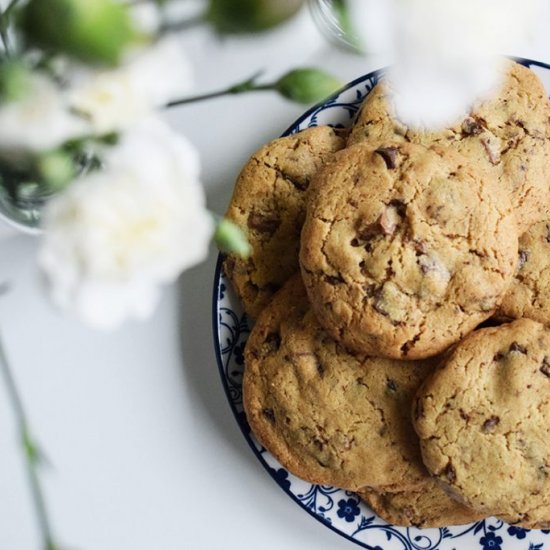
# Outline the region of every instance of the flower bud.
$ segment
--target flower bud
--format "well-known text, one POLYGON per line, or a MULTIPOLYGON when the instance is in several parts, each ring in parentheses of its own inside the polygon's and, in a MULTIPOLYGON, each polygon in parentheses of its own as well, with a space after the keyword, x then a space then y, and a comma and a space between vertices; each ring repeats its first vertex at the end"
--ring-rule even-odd
POLYGON ((207 19, 218 32, 236 34, 263 31, 278 25, 293 16, 303 4, 303 0, 210 0, 207 12, 207 19))
POLYGON ((222 218, 218 223, 214 235, 214 240, 218 248, 223 252, 230 252, 236 254, 242 258, 248 258, 251 253, 251 247, 245 234, 239 226, 225 218, 222 218))
POLYGON ((322 100, 335 91, 343 84, 333 76, 319 69, 313 68, 302 68, 293 70, 285 74, 275 83, 275 88, 280 94, 286 98, 296 102, 307 104, 315 103, 322 100))
POLYGON ((66 153, 62 151, 50 151, 39 156, 36 162, 38 171, 42 179, 49 187, 53 191, 58 191, 64 188, 73 178, 75 174, 75 170, 73 162, 70 156, 66 153))
POLYGON ((136 37, 129 11, 122 3, 115 0, 31 0, 21 12, 20 26, 26 39, 30 43, 54 52, 61 52, 89 63, 115 65, 120 61, 125 49, 136 37))

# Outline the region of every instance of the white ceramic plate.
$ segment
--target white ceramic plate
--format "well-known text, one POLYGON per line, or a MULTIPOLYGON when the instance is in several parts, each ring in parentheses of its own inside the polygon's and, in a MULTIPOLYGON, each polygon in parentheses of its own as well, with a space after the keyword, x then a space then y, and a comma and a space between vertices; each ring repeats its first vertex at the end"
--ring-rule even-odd
MULTIPOLYGON (((312 485, 290 474, 259 444, 251 433, 243 411, 241 390, 244 346, 250 330, 248 322, 240 304, 223 274, 220 256, 215 275, 213 301, 213 324, 215 351, 223 385, 236 419, 246 439, 254 453, 280 488, 304 510, 329 528, 361 547, 373 550, 550 550, 550 531, 526 530, 508 525, 500 520, 491 518, 466 526, 431 529, 406 528, 390 525, 379 518, 353 493, 329 486, 312 485)), ((352 82, 325 102, 309 110, 292 125, 284 135, 291 134, 308 127, 326 124, 346 127, 350 126, 359 106, 380 78, 382 71, 376 71, 352 82)), ((515 59, 536 72, 550 90, 550 65, 525 59, 515 59)))

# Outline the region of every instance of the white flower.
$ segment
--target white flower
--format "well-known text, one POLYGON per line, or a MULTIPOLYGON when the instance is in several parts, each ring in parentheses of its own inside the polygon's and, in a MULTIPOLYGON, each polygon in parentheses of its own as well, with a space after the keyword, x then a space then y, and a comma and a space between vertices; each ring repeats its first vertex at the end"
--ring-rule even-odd
POLYGON ((70 104, 89 121, 95 133, 105 133, 125 129, 157 108, 187 92, 192 86, 191 67, 183 52, 183 47, 176 37, 166 37, 150 47, 131 52, 123 64, 119 68, 96 70, 82 67, 74 69, 69 86, 68 96, 70 104))
POLYGON ((19 150, 42 151, 55 148, 69 139, 81 135, 85 128, 82 121, 71 114, 61 92, 51 80, 42 74, 35 72, 28 75, 26 83, 26 89, 21 97, 15 101, 0 103, 0 150, 19 150))
POLYGON ((406 122, 413 125, 443 126, 453 123, 464 114, 475 100, 491 93, 499 84, 502 76, 500 55, 513 51, 525 40, 538 8, 539 0, 496 0, 406 0, 398 0, 395 24, 395 51, 396 61, 391 74, 397 92, 395 98, 396 112, 406 122))
POLYGON ((394 93, 393 98, 397 115, 408 125, 439 127, 454 123, 465 113, 474 101, 492 92, 499 83, 502 75, 500 55, 514 53, 532 38, 532 31, 543 7, 543 0, 367 0, 354 0, 352 6, 356 30, 371 51, 385 48, 393 58, 390 76, 394 93), (373 23, 379 27, 375 33, 372 28, 373 23))
POLYGON ((93 327, 107 329, 116 328, 126 317, 145 318, 151 313, 159 297, 159 286, 175 281, 181 271, 203 260, 206 256, 213 229, 213 220, 205 208, 204 194, 198 179, 197 156, 190 143, 156 119, 147 119, 135 127, 107 157, 105 169, 81 179, 49 204, 45 218, 45 234, 38 260, 49 282, 54 302, 93 327))

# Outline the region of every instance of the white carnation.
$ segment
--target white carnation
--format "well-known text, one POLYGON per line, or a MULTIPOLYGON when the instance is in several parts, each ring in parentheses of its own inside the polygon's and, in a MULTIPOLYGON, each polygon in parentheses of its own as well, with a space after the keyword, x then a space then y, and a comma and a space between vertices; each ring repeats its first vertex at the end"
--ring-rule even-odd
POLYGON ((540 5, 540 0, 467 0, 397 0, 395 23, 395 63, 390 74, 396 90, 395 101, 396 112, 406 123, 416 126, 443 126, 453 123, 464 114, 475 100, 489 94, 499 85, 502 74, 500 55, 514 51, 527 39, 540 5))
POLYGON ((27 88, 18 100, 0 103, 0 150, 19 150, 42 151, 55 148, 70 139, 80 135, 84 132, 85 127, 82 121, 71 114, 61 92, 51 80, 38 72, 29 73, 26 84, 27 88))
POLYGON ((393 59, 390 75, 394 92, 394 102, 397 115, 408 125, 438 127, 453 123, 464 114, 475 100, 492 92, 499 83, 501 55, 517 52, 532 39, 532 30, 544 7, 541 0, 353 0, 351 6, 355 29, 369 52, 385 48, 393 59))
POLYGON ((94 70, 82 67, 75 69, 72 75, 68 93, 69 102, 75 110, 83 115, 90 123, 94 132, 101 134, 124 129, 168 102, 179 97, 190 89, 192 84, 192 72, 190 64, 184 54, 182 45, 176 37, 170 36, 162 39, 150 47, 131 52, 120 67, 113 69, 94 70))
POLYGON ((204 194, 198 179, 197 155, 189 143, 158 120, 149 119, 142 122, 115 147, 107 159, 105 169, 81 179, 49 204, 45 217, 45 234, 39 260, 49 282, 54 302, 63 309, 72 312, 88 324, 97 328, 113 329, 128 317, 145 318, 151 313, 158 300, 160 286, 174 281, 181 271, 205 259, 213 229, 213 220, 205 208, 204 194))

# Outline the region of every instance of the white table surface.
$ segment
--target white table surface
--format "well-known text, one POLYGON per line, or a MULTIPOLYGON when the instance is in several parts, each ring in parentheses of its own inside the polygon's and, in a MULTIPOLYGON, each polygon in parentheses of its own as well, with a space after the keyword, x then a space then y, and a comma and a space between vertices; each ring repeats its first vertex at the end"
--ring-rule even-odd
MULTIPOLYGON (((10 281, 13 291, 0 298, 0 327, 35 433, 53 465, 42 473, 58 539, 68 548, 103 550, 213 550, 350 549, 355 547, 301 511, 272 481, 247 446, 232 415, 221 386, 213 350, 211 327, 211 291, 216 253, 213 249, 206 263, 184 274, 178 284, 167 288, 155 317, 144 323, 131 323, 112 335, 94 332, 60 316, 45 300, 34 260, 38 244, 34 238, 19 236, 0 242, 0 281, 10 281)), ((170 111, 167 118, 196 144, 203 159, 203 177, 211 209, 223 214, 238 169, 257 147, 281 133, 304 109, 268 93, 219 100, 170 111)), ((306 14, 282 28, 256 38, 218 39, 202 28, 187 33, 184 43, 196 67, 197 92, 228 85, 263 68, 273 77, 296 65, 320 65, 348 81, 387 62, 381 57, 361 58, 340 52, 323 42, 306 14)), ((4 387, 0 385, 0 550, 39 550, 39 541, 11 410, 8 406, 4 387)), ((532 48, 515 54, 550 61, 550 34, 541 32, 532 48)))

